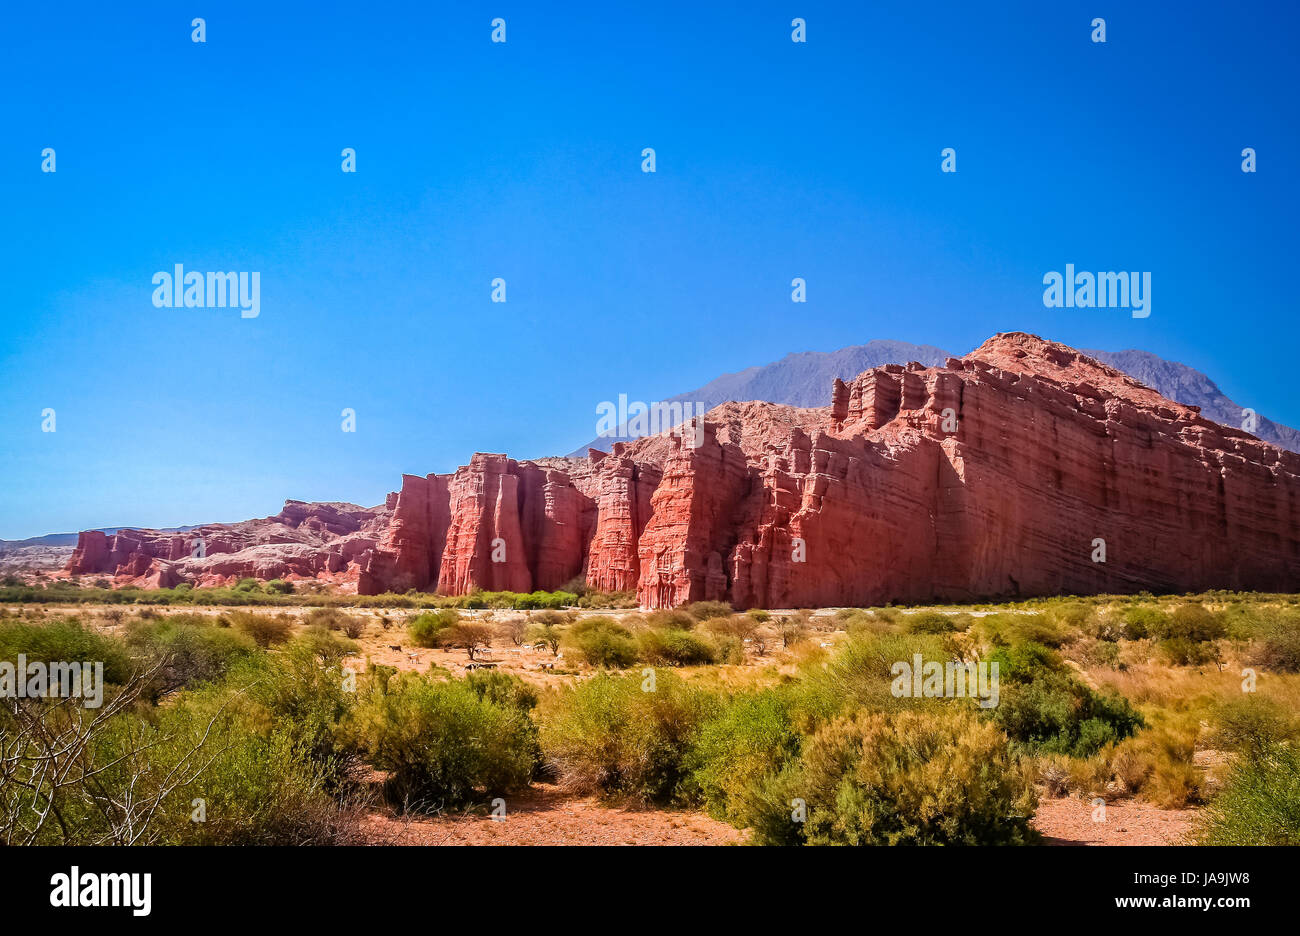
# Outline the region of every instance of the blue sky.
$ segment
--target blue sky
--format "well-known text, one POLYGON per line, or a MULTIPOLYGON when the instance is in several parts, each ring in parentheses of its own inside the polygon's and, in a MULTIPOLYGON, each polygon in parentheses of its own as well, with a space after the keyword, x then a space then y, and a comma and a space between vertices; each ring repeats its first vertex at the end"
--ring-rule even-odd
POLYGON ((4 207, 0 360, 0 539, 120 524, 161 526, 269 515, 287 498, 377 503, 409 473, 453 470, 478 449, 528 457, 566 452, 592 437, 600 400, 657 400, 784 354, 894 338, 966 352, 997 331, 1026 330, 1082 347, 1142 348, 1206 371, 1235 400, 1285 424, 1300 425, 1296 356, 1297 78, 1295 5, 1044 3, 886 3, 572 4, 524 3, 203 3, 10 4, 0 25, 0 202, 4 207), (1152 272, 1153 314, 1043 307, 1042 275, 1067 265, 1152 272), (154 308, 151 276, 178 263, 193 271, 261 271, 261 315, 245 320, 235 310, 154 308), (808 303, 790 303, 793 276, 807 278, 808 303), (1258 173, 1239 171, 1244 146, 1258 150, 1258 173), (207 19, 207 43, 190 42, 192 16, 207 19), (790 42, 792 17, 807 20, 808 43, 790 42), (491 304, 489 283, 504 276, 509 301, 491 304), (490 43, 492 18, 507 19, 507 43, 490 43), (939 172, 942 148, 957 150, 957 173, 939 172), (1107 18, 1107 43, 1090 42, 1093 17, 1107 18), (358 172, 340 172, 342 148, 356 148, 358 172), (657 149, 657 173, 639 171, 645 146, 657 149), (57 172, 40 172, 42 148, 56 149, 57 172), (357 432, 340 431, 342 408, 356 409, 357 432), (56 410, 57 432, 40 432, 45 407, 56 410))

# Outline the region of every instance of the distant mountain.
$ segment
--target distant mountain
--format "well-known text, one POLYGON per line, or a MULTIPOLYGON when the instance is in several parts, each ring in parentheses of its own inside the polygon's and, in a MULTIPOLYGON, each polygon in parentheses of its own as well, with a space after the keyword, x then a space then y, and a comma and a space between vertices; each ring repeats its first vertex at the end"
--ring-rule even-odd
MULTIPOLYGON (((1206 418, 1237 428, 1243 428, 1243 407, 1228 398, 1208 376, 1183 364, 1168 361, 1146 351, 1128 350, 1114 352, 1086 350, 1084 352, 1151 387, 1170 399, 1186 405, 1198 405, 1206 418)), ((1275 422, 1260 415, 1253 434, 1262 440, 1291 451, 1300 452, 1300 431, 1275 422)))
MULTIPOLYGON (((928 366, 941 366, 951 354, 935 347, 888 340, 873 340, 866 344, 848 347, 831 352, 794 352, 773 363, 723 375, 700 388, 662 401, 667 404, 702 403, 705 410, 727 401, 743 402, 757 400, 804 407, 816 407, 828 404, 831 384, 836 377, 847 380, 871 368, 891 363, 905 364, 914 360, 928 366)), ((617 433, 609 436, 600 436, 571 453, 569 457, 584 457, 589 447, 608 452, 614 442, 626 437, 617 433)))
MULTIPOLYGON (((52 547, 77 546, 79 532, 49 534, 12 541, 0 539, 0 554, 22 548, 33 547, 52 547)), ((99 528, 107 535, 112 535, 121 530, 134 529, 141 529, 138 527, 125 526, 114 528, 99 528)), ((160 532, 183 532, 195 529, 197 525, 191 525, 164 529, 160 532)))
MULTIPOLYGON (((959 356, 936 347, 889 340, 874 340, 862 345, 852 346, 829 352, 800 352, 788 354, 777 362, 723 375, 700 388, 662 401, 666 403, 702 403, 706 410, 726 401, 744 402, 757 400, 802 407, 815 407, 829 405, 831 384, 836 377, 848 380, 873 367, 891 363, 900 364, 916 361, 927 366, 941 366, 947 358, 959 356)), ((1133 349, 1113 352, 1089 350, 1083 352, 1125 373, 1180 404, 1199 406, 1207 419, 1242 429, 1243 407, 1228 398, 1208 376, 1186 365, 1169 361, 1148 352, 1133 349)), ((1300 431, 1260 416, 1254 434, 1266 442, 1300 453, 1300 431)), ((627 437, 622 426, 619 434, 600 436, 571 453, 571 457, 584 457, 589 447, 609 452, 614 441, 627 437)))

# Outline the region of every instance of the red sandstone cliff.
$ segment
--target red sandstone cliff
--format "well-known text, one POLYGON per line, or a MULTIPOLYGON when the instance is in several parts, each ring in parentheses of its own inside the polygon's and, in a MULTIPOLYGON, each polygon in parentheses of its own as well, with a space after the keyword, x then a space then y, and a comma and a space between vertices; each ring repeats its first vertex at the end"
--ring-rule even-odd
POLYGON ((209 585, 246 575, 319 578, 370 593, 393 590, 553 589, 580 575, 595 589, 636 589, 642 606, 663 607, 701 599, 729 600, 738 606, 790 607, 990 598, 1066 593, 1197 590, 1216 587, 1290 591, 1300 589, 1300 457, 1218 424, 1068 347, 1012 332, 940 367, 886 365, 834 386, 832 406, 810 410, 764 403, 724 404, 708 412, 698 447, 669 434, 616 445, 612 455, 518 462, 503 455, 478 454, 452 475, 404 476, 401 490, 379 508, 289 503, 280 516, 246 524, 206 527, 207 559, 188 559, 192 534, 83 532, 69 572, 114 574, 119 580, 163 586, 183 579, 209 585), (1097 539, 1105 542, 1105 562, 1094 561, 1097 539))

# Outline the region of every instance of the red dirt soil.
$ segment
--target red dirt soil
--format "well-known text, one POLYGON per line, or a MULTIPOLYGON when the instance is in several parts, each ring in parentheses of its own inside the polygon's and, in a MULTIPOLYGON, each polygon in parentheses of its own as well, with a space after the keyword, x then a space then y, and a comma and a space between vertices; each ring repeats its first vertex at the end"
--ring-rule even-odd
POLYGON ((508 800, 504 819, 480 814, 406 820, 375 812, 364 820, 364 835, 372 845, 715 845, 743 843, 745 834, 702 813, 605 805, 593 798, 570 797, 552 784, 538 784, 508 800))

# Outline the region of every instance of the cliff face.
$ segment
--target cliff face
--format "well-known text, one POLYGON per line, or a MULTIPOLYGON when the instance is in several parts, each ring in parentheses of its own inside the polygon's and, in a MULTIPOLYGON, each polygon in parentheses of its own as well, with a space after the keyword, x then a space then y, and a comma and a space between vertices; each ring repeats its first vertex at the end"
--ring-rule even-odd
POLYGON ((244 577, 300 579, 313 579, 354 588, 359 572, 358 560, 378 544, 391 519, 391 504, 368 509, 349 504, 288 501, 279 515, 235 524, 207 524, 182 533, 123 529, 110 536, 98 530, 82 531, 65 571, 73 575, 112 575, 117 583, 168 588, 185 580, 199 586, 229 585, 244 577))
POLYGON ((698 438, 663 435, 615 445, 613 454, 532 462, 479 453, 453 475, 404 476, 401 491, 378 508, 290 503, 278 518, 205 530, 208 559, 188 559, 192 534, 84 532, 68 571, 113 573, 120 580, 163 585, 186 579, 208 584, 245 575, 322 578, 367 593, 414 588, 456 594, 482 589, 553 589, 581 575, 593 589, 636 590, 642 607, 665 607, 702 599, 729 600, 740 607, 794 607, 1010 597, 1064 593, 1201 590, 1214 587, 1290 591, 1300 589, 1300 457, 1211 421, 1073 349, 1018 332, 994 337, 970 354, 937 367, 886 365, 833 384, 829 408, 805 409, 757 402, 724 404, 708 412, 698 438))

